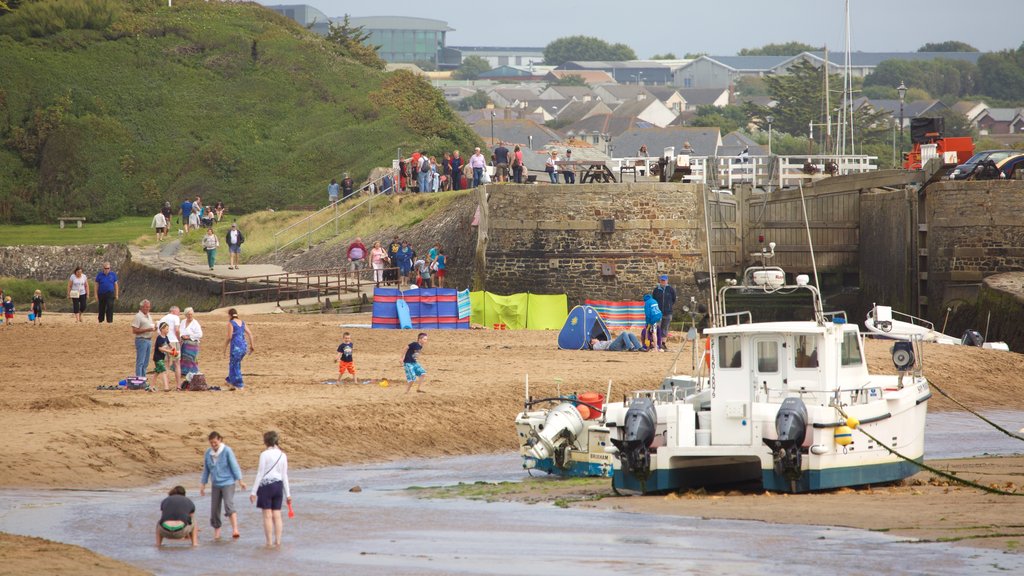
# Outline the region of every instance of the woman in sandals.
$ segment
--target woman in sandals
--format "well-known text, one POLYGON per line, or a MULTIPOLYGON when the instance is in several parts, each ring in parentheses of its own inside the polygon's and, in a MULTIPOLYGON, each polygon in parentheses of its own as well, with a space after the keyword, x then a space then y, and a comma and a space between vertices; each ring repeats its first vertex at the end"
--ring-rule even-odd
POLYGON ((287 455, 278 447, 279 439, 278 432, 268 430, 263 437, 266 448, 260 455, 256 478, 252 485, 250 500, 262 510, 266 545, 270 547, 280 547, 283 532, 282 503, 286 501, 290 508, 291 500, 287 469, 288 465, 287 455))

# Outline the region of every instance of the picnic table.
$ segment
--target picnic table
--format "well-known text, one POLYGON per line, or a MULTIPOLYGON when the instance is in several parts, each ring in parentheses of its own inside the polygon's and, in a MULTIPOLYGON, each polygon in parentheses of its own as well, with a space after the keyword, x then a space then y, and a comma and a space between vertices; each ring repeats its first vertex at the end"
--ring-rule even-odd
POLYGON ((612 171, 604 161, 578 161, 578 165, 585 168, 579 181, 581 183, 612 183, 618 181, 612 171))

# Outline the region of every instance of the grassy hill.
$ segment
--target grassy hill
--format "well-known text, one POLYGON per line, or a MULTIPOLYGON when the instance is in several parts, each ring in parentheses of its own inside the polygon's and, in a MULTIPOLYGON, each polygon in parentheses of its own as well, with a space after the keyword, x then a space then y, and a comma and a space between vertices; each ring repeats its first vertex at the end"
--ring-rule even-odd
POLYGON ((224 200, 233 213, 325 201, 327 181, 349 171, 359 181, 375 166, 389 165, 398 148, 435 150, 472 147, 478 139, 446 106, 441 94, 422 79, 406 72, 384 73, 348 58, 342 48, 255 4, 175 0, 173 9, 162 0, 39 0, 0 18, 0 222, 50 222, 59 214, 83 215, 94 221, 155 213, 165 198, 177 206, 183 197, 201 195, 207 201, 224 200))

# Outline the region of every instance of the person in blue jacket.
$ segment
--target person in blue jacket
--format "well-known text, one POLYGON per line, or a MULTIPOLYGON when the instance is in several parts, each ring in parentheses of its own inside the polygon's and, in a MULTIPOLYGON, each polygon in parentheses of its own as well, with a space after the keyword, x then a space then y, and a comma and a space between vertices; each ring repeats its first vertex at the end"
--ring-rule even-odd
POLYGON ((641 343, 649 350, 653 350, 658 349, 656 345, 656 336, 661 319, 663 315, 658 304, 651 294, 644 294, 645 327, 641 335, 641 343))
POLYGON ((411 284, 412 283, 412 276, 413 264, 416 253, 407 241, 402 240, 401 248, 396 252, 395 261, 399 270, 400 279, 404 279, 411 284))
POLYGON ((669 279, 668 275, 660 275, 658 284, 652 292, 652 297, 657 303, 662 314, 662 318, 660 322, 660 329, 658 333, 658 346, 660 350, 667 350, 667 341, 669 334, 673 313, 673 309, 677 299, 676 291, 669 283, 669 279))
POLYGON ((221 435, 213 430, 208 437, 210 448, 205 452, 203 469, 201 478, 200 497, 205 496, 206 485, 208 481, 212 482, 210 523, 214 530, 214 539, 219 540, 221 536, 221 508, 223 504, 224 515, 228 517, 232 527, 232 538, 239 538, 237 512, 233 501, 236 481, 242 490, 246 490, 246 486, 242 479, 242 474, 236 458, 231 448, 224 443, 221 435))

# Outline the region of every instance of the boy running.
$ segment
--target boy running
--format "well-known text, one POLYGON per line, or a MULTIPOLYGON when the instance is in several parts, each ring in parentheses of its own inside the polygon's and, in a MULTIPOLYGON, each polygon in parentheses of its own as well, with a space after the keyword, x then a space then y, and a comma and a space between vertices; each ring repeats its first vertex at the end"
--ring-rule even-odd
POLYGON ((424 392, 420 387, 424 382, 424 378, 426 371, 419 363, 419 357, 424 345, 427 341, 427 333, 419 333, 416 341, 409 344, 404 357, 403 361, 407 382, 407 388, 406 393, 410 392, 414 383, 416 383, 416 390, 419 394, 424 392))
POLYGON ((353 355, 353 344, 351 336, 349 332, 344 332, 342 341, 337 350, 337 360, 339 368, 339 373, 338 384, 341 384, 345 373, 347 372, 351 374, 353 379, 353 384, 358 382, 355 369, 353 355))

